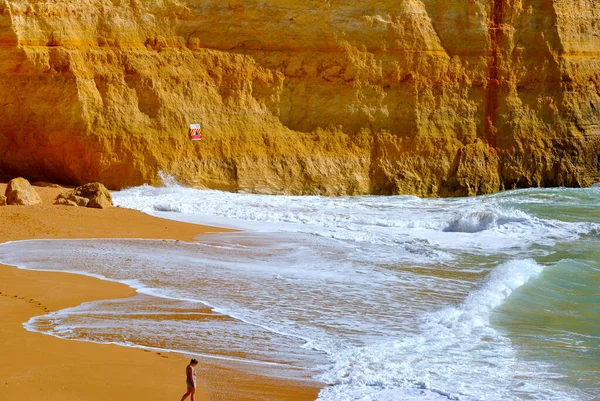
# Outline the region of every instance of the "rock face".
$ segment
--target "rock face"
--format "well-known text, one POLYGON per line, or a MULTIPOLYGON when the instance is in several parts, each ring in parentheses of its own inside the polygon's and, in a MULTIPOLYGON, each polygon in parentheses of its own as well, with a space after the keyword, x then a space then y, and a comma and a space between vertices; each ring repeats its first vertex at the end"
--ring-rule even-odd
POLYGON ((2 195, 0 195, 0 206, 6 206, 7 204, 7 200, 6 196, 2 195))
POLYGON ((95 183, 89 183, 76 188, 72 191, 60 194, 55 200, 55 204, 71 206, 78 206, 104 209, 112 206, 112 196, 109 190, 102 184, 97 182, 95 183))
POLYGON ((34 205, 43 202, 37 193, 30 184, 29 181, 23 178, 14 178, 8 184, 5 193, 6 201, 8 205, 34 205))
POLYGON ((586 186, 598 180, 600 145, 600 6, 599 0, 430 0, 350 1, 297 0, 163 1, 159 2, 86 0, 57 2, 31 1, 0 1, 0 170, 43 180, 79 183, 100 180, 112 188, 156 182, 159 170, 173 175, 182 183, 199 187, 258 192, 308 194, 389 194, 408 193, 429 196, 471 195, 527 186, 586 186), (187 140, 187 125, 201 122, 205 138, 200 143, 187 140))

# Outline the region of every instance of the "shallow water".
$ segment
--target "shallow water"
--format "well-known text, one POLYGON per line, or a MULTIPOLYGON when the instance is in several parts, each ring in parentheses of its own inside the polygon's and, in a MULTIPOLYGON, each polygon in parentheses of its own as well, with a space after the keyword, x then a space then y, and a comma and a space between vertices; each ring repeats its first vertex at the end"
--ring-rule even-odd
POLYGON ((351 197, 333 198, 248 195, 196 190, 171 184, 161 188, 137 187, 115 194, 116 204, 168 218, 238 228, 246 231, 199 237, 198 243, 140 240, 27 241, 0 245, 0 261, 25 268, 82 272, 128 283, 138 289, 139 295, 130 299, 96 302, 30 320, 26 328, 62 337, 182 352, 276 376, 321 380, 330 385, 321 390, 320 400, 594 400, 600 398, 597 382, 600 375, 600 306, 600 271, 598 243, 600 215, 596 210, 600 189, 544 189, 513 191, 479 198, 430 200, 413 197, 351 197))

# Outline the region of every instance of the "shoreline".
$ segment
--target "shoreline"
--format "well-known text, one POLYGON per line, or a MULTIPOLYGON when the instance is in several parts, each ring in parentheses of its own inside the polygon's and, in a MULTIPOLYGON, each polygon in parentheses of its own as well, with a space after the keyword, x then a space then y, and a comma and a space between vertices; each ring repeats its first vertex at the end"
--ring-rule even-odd
MULTIPOLYGON (((84 302, 127 297, 137 294, 136 290, 127 284, 74 272, 55 272, 31 270, 0 264, 0 313, 3 317, 0 327, 0 354, 5 362, 0 367, 0 401, 19 399, 76 400, 96 400, 136 398, 151 400, 179 399, 185 391, 184 371, 188 358, 176 352, 163 352, 112 344, 101 344, 89 341, 65 340, 46 334, 26 330, 24 325, 33 317, 79 305, 84 302)), ((0 229, 0 242, 4 243, 22 240, 43 239, 151 239, 191 241, 199 235, 232 230, 166 220, 129 209, 115 208, 103 210, 52 205, 53 198, 66 189, 34 187, 43 200, 43 204, 32 206, 8 206, 0 208, 0 217, 5 223, 0 229)), ((223 399, 232 400, 316 400, 322 384, 315 382, 301 382, 262 376, 239 370, 219 367, 200 359, 197 400, 223 399)), ((5 184, 0 184, 0 192, 4 192, 5 184)))

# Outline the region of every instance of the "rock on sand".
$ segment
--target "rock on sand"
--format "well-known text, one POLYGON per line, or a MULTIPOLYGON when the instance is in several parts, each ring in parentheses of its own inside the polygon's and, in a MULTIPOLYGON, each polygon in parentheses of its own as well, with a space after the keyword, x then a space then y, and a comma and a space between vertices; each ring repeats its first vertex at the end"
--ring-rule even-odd
POLYGON ((102 184, 97 182, 95 183, 89 183, 76 188, 72 191, 63 193, 58 196, 55 201, 55 204, 73 206, 80 206, 96 208, 107 208, 112 206, 112 196, 109 190, 102 184))
POLYGON ((30 184, 29 181, 21 177, 9 181, 5 194, 8 205, 32 205, 41 203, 42 201, 40 197, 30 184))

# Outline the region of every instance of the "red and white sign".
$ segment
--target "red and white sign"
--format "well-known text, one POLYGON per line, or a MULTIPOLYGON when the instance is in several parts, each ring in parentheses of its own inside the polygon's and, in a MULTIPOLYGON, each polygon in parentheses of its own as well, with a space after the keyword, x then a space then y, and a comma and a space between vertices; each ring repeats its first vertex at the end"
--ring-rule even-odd
POLYGON ((202 136, 201 125, 199 124, 190 124, 189 134, 192 141, 197 141, 202 140, 202 136))

